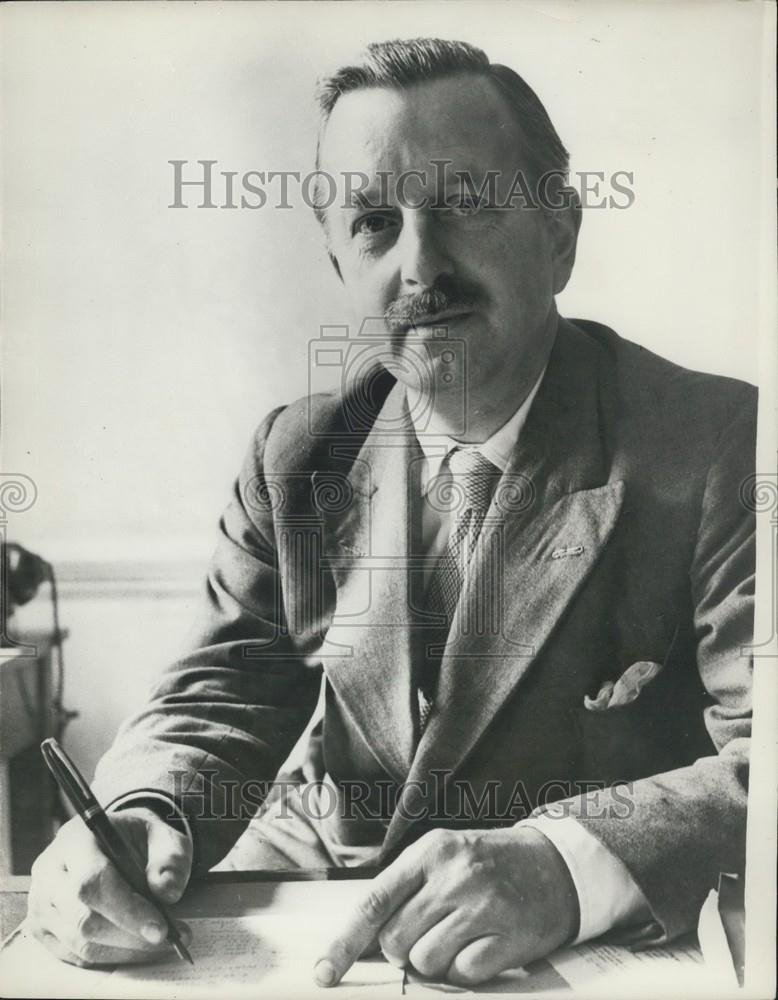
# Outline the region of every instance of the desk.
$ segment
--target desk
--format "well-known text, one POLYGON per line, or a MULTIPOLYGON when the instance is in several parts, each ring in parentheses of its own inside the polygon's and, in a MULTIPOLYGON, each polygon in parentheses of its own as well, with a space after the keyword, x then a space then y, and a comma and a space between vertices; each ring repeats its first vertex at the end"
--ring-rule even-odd
MULTIPOLYGON (((327 1000, 410 996, 433 1000, 443 991, 463 993, 467 991, 426 982, 411 974, 403 992, 398 972, 380 960, 358 963, 340 986, 324 992, 314 986, 311 973, 319 942, 329 938, 345 908, 350 908, 365 883, 340 870, 322 881, 299 880, 278 881, 278 873, 268 873, 257 879, 249 873, 215 873, 192 885, 174 914, 193 923, 193 956, 209 986, 179 986, 172 977, 189 974, 189 968, 173 959, 161 968, 159 981, 149 980, 157 973, 140 970, 122 976, 74 969, 47 958, 36 942, 20 943, 14 964, 7 959, 20 942, 18 937, 0 956, 0 993, 8 994, 4 979, 17 986, 20 971, 29 990, 15 989, 12 995, 48 996, 163 997, 250 997, 260 993, 278 999, 304 996, 327 1000), (260 951, 272 933, 285 935, 282 973, 289 975, 289 990, 279 984, 279 976, 259 967, 249 989, 245 979, 215 980, 206 958, 201 962, 197 943, 204 940, 206 925, 219 917, 253 919, 264 928, 237 957, 237 965, 251 959, 254 943, 260 951), (48 993, 36 980, 49 962, 48 993)), ((693 943, 652 954, 647 952, 637 956, 613 946, 587 946, 565 950, 520 972, 507 973, 467 995, 494 998, 494 994, 543 993, 545 998, 621 996, 628 994, 657 1000, 661 996, 710 998, 722 984, 712 979, 693 943)), ((23 914, 28 879, 5 880, 1 899, 9 922, 23 914)))

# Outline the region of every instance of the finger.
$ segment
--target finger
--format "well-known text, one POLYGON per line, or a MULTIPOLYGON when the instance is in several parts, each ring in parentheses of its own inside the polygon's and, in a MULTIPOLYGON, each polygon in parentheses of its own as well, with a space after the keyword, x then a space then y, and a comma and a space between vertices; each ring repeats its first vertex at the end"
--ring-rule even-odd
POLYGON ((34 862, 31 869, 31 879, 28 897, 28 917, 32 922, 44 917, 49 908, 52 892, 67 881, 68 875, 62 860, 57 858, 49 848, 40 855, 34 862))
POLYGON ((449 982, 460 985, 469 986, 485 982, 503 971, 516 965, 515 950, 507 938, 495 934, 479 938, 465 946, 455 957, 448 970, 446 977, 449 982))
POLYGON ((379 941, 383 954, 390 963, 400 968, 404 967, 408 964, 410 951, 421 938, 453 910, 452 904, 431 891, 430 884, 426 883, 423 888, 411 897, 407 902, 400 906, 384 925, 379 934, 379 941))
POLYGON ((150 889, 159 898, 168 904, 176 902, 181 898, 189 879, 192 862, 192 847, 190 839, 176 830, 162 819, 156 817, 148 823, 146 878, 150 889))
POLYGON ((79 900, 72 886, 65 885, 53 890, 51 900, 51 907, 57 914, 61 927, 65 928, 65 933, 61 935, 63 941, 73 952, 80 954, 83 946, 88 942, 98 945, 144 952, 148 955, 165 950, 167 944, 165 939, 153 942, 133 933, 129 933, 97 911, 87 906, 79 900))
POLYGON ((133 890, 103 855, 89 857, 79 864, 71 864, 69 871, 69 890, 79 902, 100 914, 132 937, 141 938, 153 945, 161 944, 166 935, 166 928, 162 917, 156 907, 133 890))
MULTIPOLYGON (((61 960, 69 964, 85 967, 100 965, 135 964, 148 961, 156 955, 164 955, 167 950, 172 954, 172 946, 156 947, 149 946, 144 947, 143 942, 137 939, 137 947, 106 944, 92 938, 91 927, 89 933, 85 932, 89 924, 76 927, 69 921, 64 919, 53 906, 45 928, 31 926, 31 933, 52 953, 61 960)), ((191 940, 191 933, 187 927, 185 936, 191 940)))
POLYGON ((65 890, 53 894, 47 926, 72 953, 80 956, 84 948, 90 944, 109 946, 133 950, 145 950, 158 948, 138 936, 129 934, 108 920, 101 914, 82 903, 72 891, 65 890))
POLYGON ((73 965, 85 966, 87 963, 74 954, 61 942, 53 931, 35 924, 30 924, 29 929, 33 937, 37 940, 52 954, 61 961, 73 965))
POLYGON ((444 978, 452 963, 461 950, 469 944, 473 936, 472 927, 467 926, 461 910, 455 910, 429 928, 411 947, 408 954, 408 961, 412 967, 422 975, 428 977, 444 978))
POLYGON ((421 855, 416 851, 406 850, 393 863, 371 881, 369 889, 358 903, 324 953, 315 963, 314 977, 318 985, 326 987, 336 985, 351 966, 372 942, 377 933, 400 905, 420 888, 424 881, 424 872, 421 855))
POLYGON ((365 958, 377 956, 381 954, 381 948, 377 934, 370 943, 363 951, 361 957, 365 958))
MULTIPOLYGON (((110 867, 105 874, 106 893, 104 898, 110 901, 110 910, 103 909, 101 901, 94 907, 118 927, 130 935, 139 936, 153 946, 165 944, 167 936, 167 927, 162 913, 151 902, 129 888, 120 874, 110 867), (121 896, 122 906, 116 906, 116 902, 121 896)), ((178 920, 175 924, 180 927, 186 926, 178 920)))

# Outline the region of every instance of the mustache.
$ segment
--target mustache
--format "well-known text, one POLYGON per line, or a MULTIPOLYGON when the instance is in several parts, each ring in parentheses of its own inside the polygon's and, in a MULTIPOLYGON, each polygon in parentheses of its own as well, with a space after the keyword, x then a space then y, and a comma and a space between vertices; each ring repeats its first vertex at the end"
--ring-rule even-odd
POLYGON ((432 285, 418 292, 399 296, 389 304, 384 313, 384 319, 391 330, 401 330, 416 324, 420 320, 450 311, 469 310, 474 308, 482 298, 481 290, 469 282, 453 277, 444 275, 439 277, 432 285))

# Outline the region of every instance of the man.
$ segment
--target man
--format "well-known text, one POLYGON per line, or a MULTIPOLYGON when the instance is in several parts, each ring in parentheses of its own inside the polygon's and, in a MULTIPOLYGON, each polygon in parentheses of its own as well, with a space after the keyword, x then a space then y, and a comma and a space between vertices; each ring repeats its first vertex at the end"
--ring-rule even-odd
MULTIPOLYGON (((316 395, 271 413, 258 430, 226 512, 192 649, 165 674, 148 706, 127 724, 98 768, 97 790, 147 859, 148 884, 164 900, 178 899, 190 875, 223 860, 247 824, 239 806, 274 778, 313 714, 324 675, 324 717, 313 729, 305 767, 292 784, 279 782, 226 863, 258 867, 372 863, 387 864, 316 967, 316 982, 332 986, 375 941, 390 961, 454 983, 475 984, 569 943, 611 931, 642 942, 664 942, 690 929, 719 872, 743 868, 753 586, 753 523, 737 492, 753 465, 755 392, 743 383, 680 369, 593 323, 560 319, 554 304, 573 267, 580 212, 565 178, 568 156, 541 103, 521 79, 466 44, 422 39, 372 45, 362 63, 342 69, 322 87, 319 168, 329 178, 366 178, 347 198, 318 205, 331 259, 365 335, 349 353, 358 373, 337 393, 316 395)), ((152 908, 128 891, 77 820, 66 825, 35 866, 29 916, 37 935, 65 960, 82 963, 142 960, 165 945, 152 908)))

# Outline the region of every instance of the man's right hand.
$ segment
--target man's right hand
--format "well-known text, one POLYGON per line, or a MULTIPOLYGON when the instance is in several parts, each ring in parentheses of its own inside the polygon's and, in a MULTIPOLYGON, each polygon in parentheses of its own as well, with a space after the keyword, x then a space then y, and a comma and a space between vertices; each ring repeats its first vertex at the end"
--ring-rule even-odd
MULTIPOLYGON (((34 936, 60 959, 79 966, 144 962, 170 949, 166 941, 166 930, 154 906, 130 888, 101 851, 91 832, 78 816, 63 825, 52 844, 34 862, 28 906, 28 926, 34 936)), ((154 895, 164 904, 174 903, 181 897, 188 881, 192 863, 192 849, 188 836, 177 831, 149 808, 131 807, 111 814, 111 821, 144 861, 148 885, 154 895)), ((185 944, 190 934, 186 925, 180 925, 185 944)))

